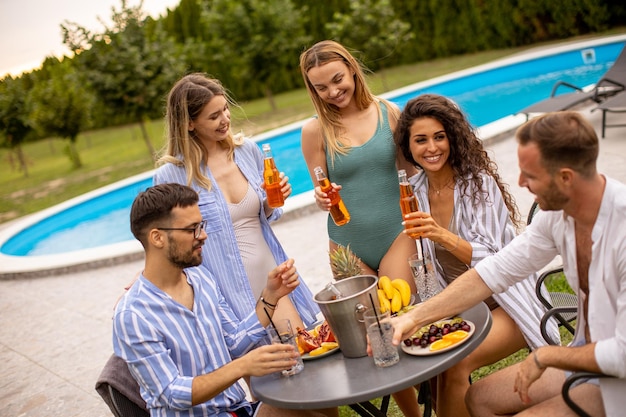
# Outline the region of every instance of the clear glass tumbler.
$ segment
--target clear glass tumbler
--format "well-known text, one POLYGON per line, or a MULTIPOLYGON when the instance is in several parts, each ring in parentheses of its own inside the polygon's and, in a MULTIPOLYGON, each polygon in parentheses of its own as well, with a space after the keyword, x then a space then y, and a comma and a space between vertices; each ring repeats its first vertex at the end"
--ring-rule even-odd
POLYGON ((399 362, 399 358, 398 347, 392 344, 393 332, 393 327, 390 321, 390 311, 383 313, 377 312, 372 309, 368 309, 363 316, 367 334, 372 351, 375 365, 379 367, 386 367, 391 366, 399 362))
POLYGON ((423 258, 421 253, 416 253, 408 258, 409 263, 421 302, 425 301, 441 291, 441 287, 436 276, 430 256, 425 252, 423 258))
MULTIPOLYGON (((272 343, 278 343, 289 344, 294 346, 296 352, 298 352, 298 348, 297 344, 296 335, 289 320, 287 319, 280 319, 272 321, 276 328, 272 325, 271 325, 265 329, 272 343)), ((300 354, 296 359, 296 364, 289 369, 281 371, 283 376, 289 376, 298 374, 303 370, 304 364, 300 354)))

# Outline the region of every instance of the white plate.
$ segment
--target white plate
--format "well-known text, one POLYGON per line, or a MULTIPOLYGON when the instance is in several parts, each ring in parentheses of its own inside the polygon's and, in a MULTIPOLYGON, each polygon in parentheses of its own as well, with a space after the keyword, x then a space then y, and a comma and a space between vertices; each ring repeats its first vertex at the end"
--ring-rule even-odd
POLYGON ((307 361, 319 359, 327 356, 337 352, 340 348, 338 347, 333 349, 332 349, 325 352, 319 355, 314 356, 310 356, 309 352, 302 355, 301 356, 301 357, 303 361, 307 361))
POLYGON ((475 325, 471 321, 465 320, 470 327, 467 337, 458 342, 451 345, 445 348, 435 351, 430 351, 430 345, 424 348, 420 346, 406 346, 403 342, 401 346, 403 351, 408 354, 418 356, 428 356, 446 352, 450 350, 454 349, 463 344, 471 338, 475 331, 475 325))

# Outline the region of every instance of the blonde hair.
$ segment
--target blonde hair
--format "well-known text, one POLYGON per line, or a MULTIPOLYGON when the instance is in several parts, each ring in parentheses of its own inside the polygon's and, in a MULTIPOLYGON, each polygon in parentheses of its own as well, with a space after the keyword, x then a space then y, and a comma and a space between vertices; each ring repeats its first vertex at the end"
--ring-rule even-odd
MULTIPOLYGON (((193 73, 183 77, 173 86, 168 95, 165 119, 166 125, 167 144, 157 162, 157 166, 169 163, 184 167, 187 175, 187 185, 191 186, 193 182, 209 190, 212 188, 210 179, 204 174, 201 169, 208 157, 208 152, 193 132, 189 131, 190 122, 197 118, 210 100, 217 96, 224 96, 229 104, 236 105, 229 96, 219 80, 211 78, 201 73, 193 73)), ((243 144, 243 134, 233 135, 229 129, 229 134, 225 140, 219 142, 220 146, 228 150, 228 158, 232 160, 235 147, 243 144)))
POLYGON ((359 110, 367 109, 373 102, 377 106, 380 120, 381 111, 379 102, 382 101, 386 106, 392 119, 397 120, 399 116, 399 110, 388 102, 373 95, 365 80, 365 68, 343 45, 331 40, 327 40, 316 43, 300 55, 300 69, 309 95, 316 110, 327 152, 329 152, 332 161, 337 154, 346 155, 350 148, 350 144, 344 139, 345 130, 341 122, 341 116, 338 108, 322 100, 307 76, 310 69, 335 61, 342 61, 354 74, 354 81, 355 85, 354 100, 359 110))

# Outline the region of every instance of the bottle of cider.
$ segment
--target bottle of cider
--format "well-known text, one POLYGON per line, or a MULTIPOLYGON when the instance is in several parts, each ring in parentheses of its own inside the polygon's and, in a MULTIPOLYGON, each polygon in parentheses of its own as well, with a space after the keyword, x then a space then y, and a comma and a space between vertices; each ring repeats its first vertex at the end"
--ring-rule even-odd
POLYGON ((284 205, 284 197, 281 190, 279 171, 277 169, 272 154, 271 149, 269 144, 263 144, 262 148, 264 156, 264 172, 263 172, 265 188, 269 207, 274 208, 280 207, 284 205))
MULTIPOLYGON (((408 214, 419 210, 418 201, 413 191, 413 189, 407 178, 406 170, 398 170, 398 176, 400 191, 400 205, 402 213, 403 219, 404 221, 404 216, 408 214)), ((419 235, 413 233, 409 233, 409 236, 416 239, 419 238, 419 235)), ((405 226, 406 229, 410 228, 409 226, 405 226)))
POLYGON ((346 225, 350 220, 350 215, 338 191, 333 188, 322 168, 318 166, 313 169, 321 189, 325 193, 331 201, 330 213, 334 223, 338 226, 346 225))

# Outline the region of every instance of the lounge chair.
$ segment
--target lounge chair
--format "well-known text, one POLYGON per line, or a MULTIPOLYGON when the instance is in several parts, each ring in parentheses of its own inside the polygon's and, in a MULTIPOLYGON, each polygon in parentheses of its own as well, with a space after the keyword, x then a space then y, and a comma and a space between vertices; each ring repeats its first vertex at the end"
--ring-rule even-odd
POLYGON ((612 65, 594 86, 588 90, 583 90, 582 88, 563 81, 558 81, 553 88, 549 98, 542 100, 519 111, 517 114, 526 114, 527 119, 531 113, 541 113, 566 110, 590 100, 600 103, 611 96, 626 89, 626 46, 612 65), (558 87, 567 87, 575 91, 561 94, 557 94, 558 87))
POLYGON ((623 91, 609 98, 602 102, 596 107, 591 110, 593 111, 598 110, 602 110, 602 138, 606 137, 605 136, 605 131, 607 127, 626 127, 626 124, 620 123, 607 124, 606 120, 607 112, 618 113, 622 113, 626 112, 626 91, 623 91))

